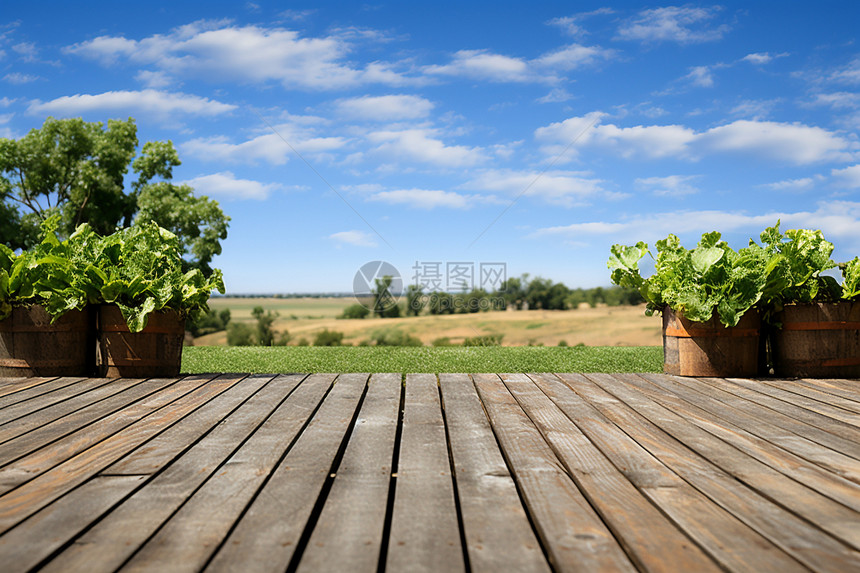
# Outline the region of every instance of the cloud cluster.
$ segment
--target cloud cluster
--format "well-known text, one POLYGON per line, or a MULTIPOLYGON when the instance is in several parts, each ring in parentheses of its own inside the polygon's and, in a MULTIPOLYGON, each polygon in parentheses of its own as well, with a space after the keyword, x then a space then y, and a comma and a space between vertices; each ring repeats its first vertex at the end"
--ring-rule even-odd
POLYGON ((577 147, 596 147, 610 150, 625 158, 659 159, 669 157, 697 160, 707 155, 725 153, 742 153, 790 164, 803 165, 827 161, 847 162, 857 158, 859 149, 857 142, 823 128, 796 123, 785 123, 749 120, 739 120, 702 131, 679 125, 641 125, 629 127, 598 123, 581 135, 582 129, 597 117, 601 120, 606 114, 596 112, 584 116, 571 118, 536 130, 534 137, 545 144, 544 151, 551 155, 557 154, 562 147, 580 135, 577 147))
POLYGON ((33 99, 28 108, 30 114, 54 114, 64 116, 71 116, 95 111, 100 113, 131 112, 152 116, 158 118, 164 118, 177 113, 200 116, 215 116, 234 111, 237 106, 193 95, 148 89, 140 91, 112 91, 99 94, 78 94, 70 96, 64 96, 45 102, 33 99))

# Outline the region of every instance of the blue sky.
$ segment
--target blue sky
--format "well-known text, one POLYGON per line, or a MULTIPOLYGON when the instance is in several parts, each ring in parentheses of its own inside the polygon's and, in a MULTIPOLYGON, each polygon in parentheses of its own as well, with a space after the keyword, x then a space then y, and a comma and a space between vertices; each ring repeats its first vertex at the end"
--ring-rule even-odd
POLYGON ((410 283, 415 263, 506 263, 509 277, 526 272, 584 288, 610 283, 605 263, 611 243, 653 242, 673 231, 691 246, 702 232, 718 230, 737 248, 781 217, 784 228, 820 228, 838 246, 834 256, 841 261, 860 254, 860 27, 860 4, 853 2, 770 2, 703 4, 442 2, 353 4, 349 2, 278 3, 174 2, 5 3, 0 14, 0 137, 20 137, 50 116, 102 121, 134 116, 141 141, 172 139, 183 162, 173 176, 218 201, 233 221, 217 260, 232 293, 351 291, 355 273, 366 261, 390 260, 410 283))

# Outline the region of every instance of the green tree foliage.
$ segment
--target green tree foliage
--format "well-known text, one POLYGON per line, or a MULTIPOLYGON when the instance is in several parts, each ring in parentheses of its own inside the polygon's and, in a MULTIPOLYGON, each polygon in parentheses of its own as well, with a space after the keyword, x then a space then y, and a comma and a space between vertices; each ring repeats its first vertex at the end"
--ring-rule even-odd
POLYGON ((418 316, 424 308, 427 302, 424 296, 423 289, 420 285, 411 284, 407 286, 406 297, 406 312, 407 316, 418 316))
POLYGON ((254 345, 254 330, 249 324, 235 322, 231 322, 227 327, 227 344, 230 346, 250 346, 254 345))
POLYGON ((415 347, 424 345, 420 339, 402 331, 396 328, 385 328, 374 331, 371 336, 372 341, 377 346, 406 346, 415 347))
POLYGON ((195 337, 202 336, 225 330, 230 322, 231 314, 230 309, 224 309, 219 312, 211 308, 207 313, 201 315, 195 320, 188 320, 186 324, 186 329, 195 337))
POLYGON ((367 307, 361 304, 357 303, 347 307, 339 317, 343 319, 364 319, 369 315, 370 311, 367 307))
POLYGON ((86 222, 98 234, 107 235, 121 228, 153 221, 177 235, 187 266, 197 268, 209 277, 211 258, 221 252, 220 241, 226 238, 229 218, 224 215, 217 203, 204 196, 194 196, 191 187, 171 184, 173 168, 181 164, 171 141, 146 143, 135 160, 138 144, 135 120, 109 120, 106 127, 102 122, 85 122, 81 119, 60 119, 48 118, 41 128, 32 130, 19 140, 0 138, 0 241, 12 248, 29 248, 38 243, 38 230, 42 221, 55 214, 61 217, 58 232, 61 238, 69 237, 77 226, 86 222), (136 176, 126 190, 125 182, 130 167, 136 176))
POLYGON ((327 328, 316 334, 313 345, 316 346, 341 346, 344 336, 344 332, 334 331, 329 331, 327 328))
POLYGON ((264 346, 273 346, 275 341, 275 336, 272 329, 272 325, 277 317, 279 316, 277 312, 273 313, 270 311, 266 312, 261 306, 256 306, 252 312, 252 316, 257 320, 256 331, 256 339, 257 345, 264 346))
POLYGON ((392 276, 387 275, 379 279, 375 279, 375 288, 372 293, 373 299, 373 311, 375 316, 383 318, 395 318, 400 316, 400 308, 393 293, 391 293, 392 276))

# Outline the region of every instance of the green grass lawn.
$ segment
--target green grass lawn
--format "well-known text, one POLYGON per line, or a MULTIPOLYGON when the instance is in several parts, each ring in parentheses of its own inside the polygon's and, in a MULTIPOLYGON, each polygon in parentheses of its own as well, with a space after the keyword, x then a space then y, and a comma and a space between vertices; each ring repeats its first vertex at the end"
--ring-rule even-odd
POLYGON ((446 372, 477 373, 482 372, 505 373, 528 372, 662 372, 662 347, 458 347, 454 348, 434 347, 201 347, 185 347, 183 352, 182 372, 187 374, 217 372, 267 373, 360 372, 374 373, 383 372, 413 373, 418 372, 439 373, 446 372))

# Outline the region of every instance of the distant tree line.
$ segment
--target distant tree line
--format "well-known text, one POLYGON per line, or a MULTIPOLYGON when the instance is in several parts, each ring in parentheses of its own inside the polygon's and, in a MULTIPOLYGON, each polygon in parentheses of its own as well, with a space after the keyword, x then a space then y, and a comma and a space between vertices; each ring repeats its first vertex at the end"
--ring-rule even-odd
POLYGON ((510 278, 501 283, 499 288, 491 292, 482 288, 456 293, 437 291, 425 293, 419 285, 409 285, 400 304, 393 302, 395 298, 390 292, 391 276, 376 280, 376 289, 371 293, 372 301, 369 305, 355 304, 346 308, 341 318, 364 318, 371 315, 382 318, 405 316, 417 316, 425 312, 432 315, 457 314, 504 310, 511 308, 518 310, 562 310, 575 309, 584 303, 592 307, 602 304, 612 306, 641 304, 645 301, 637 290, 617 286, 571 289, 562 283, 539 277, 530 279, 528 273, 518 277, 510 278))

